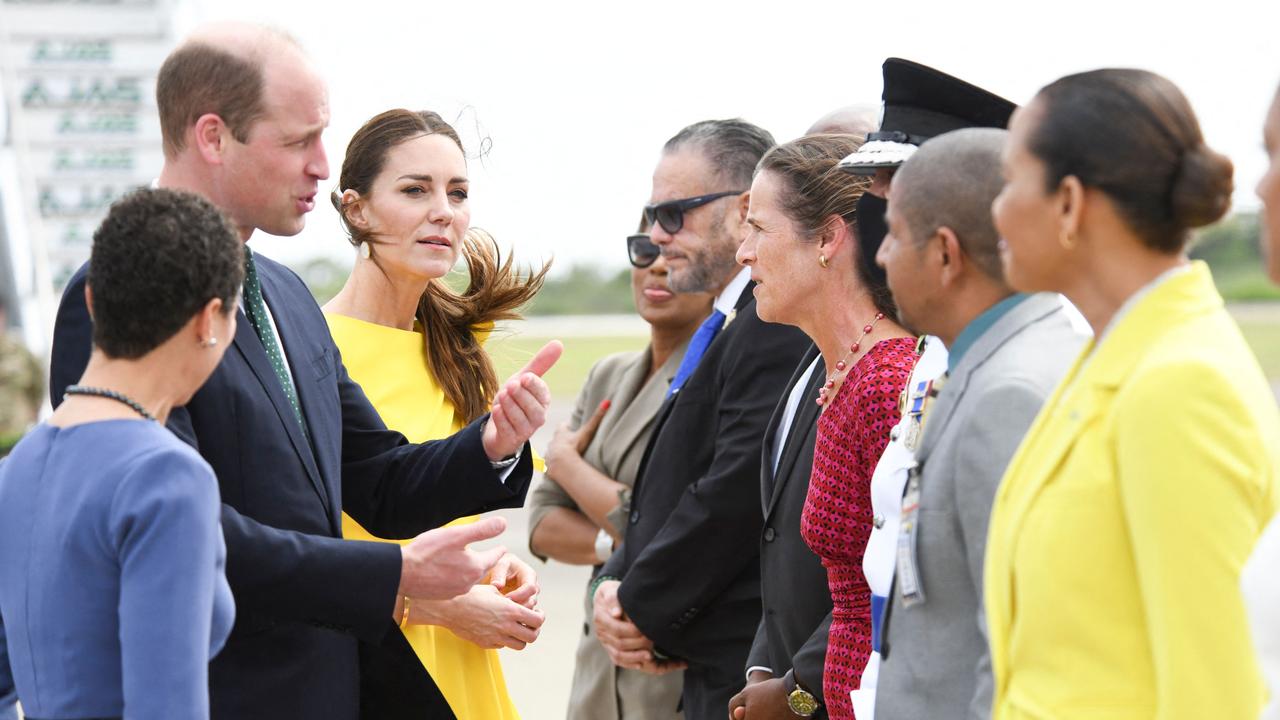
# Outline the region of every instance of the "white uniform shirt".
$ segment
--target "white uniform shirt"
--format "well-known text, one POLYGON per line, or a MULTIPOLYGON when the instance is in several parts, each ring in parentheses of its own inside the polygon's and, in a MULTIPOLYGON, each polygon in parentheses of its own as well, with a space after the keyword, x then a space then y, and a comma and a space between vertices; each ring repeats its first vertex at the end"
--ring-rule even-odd
MULTIPOLYGON (((863 570, 873 596, 888 598, 896 568, 896 549, 900 527, 902 502, 909 469, 915 464, 914 452, 906 447, 907 427, 913 421, 909 415, 904 414, 895 428, 873 474, 871 485, 872 506, 875 523, 864 553, 863 570)), ((906 387, 911 388, 917 383, 932 380, 942 375, 947 369, 948 351, 937 337, 928 337, 925 350, 917 362, 906 387)), ((855 715, 861 720, 869 720, 874 717, 875 689, 878 676, 879 654, 873 651, 864 669, 859 688, 851 692, 855 715)))

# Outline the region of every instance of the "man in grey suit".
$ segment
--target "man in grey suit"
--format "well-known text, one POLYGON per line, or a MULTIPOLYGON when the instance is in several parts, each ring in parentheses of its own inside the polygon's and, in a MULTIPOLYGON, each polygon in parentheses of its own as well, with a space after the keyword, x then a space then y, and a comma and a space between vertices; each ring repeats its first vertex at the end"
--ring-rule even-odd
POLYGON ((989 210, 1002 185, 1000 166, 1006 131, 974 128, 950 132, 927 141, 899 170, 889 191, 888 233, 876 257, 886 272, 903 324, 917 333, 939 336, 949 349, 948 371, 933 386, 911 394, 905 412, 927 414, 904 498, 898 569, 887 616, 875 707, 876 719, 990 718, 992 683, 981 593, 986 534, 992 501, 1008 462, 1043 404, 1082 345, 1058 296, 1013 294, 1002 279, 999 241, 989 210))

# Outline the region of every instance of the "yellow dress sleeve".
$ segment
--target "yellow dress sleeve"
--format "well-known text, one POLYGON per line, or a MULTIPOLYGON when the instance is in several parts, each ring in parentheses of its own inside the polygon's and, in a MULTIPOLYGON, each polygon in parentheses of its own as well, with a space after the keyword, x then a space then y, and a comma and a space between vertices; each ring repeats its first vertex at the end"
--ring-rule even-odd
POLYGON ((1255 661, 1239 586, 1239 573, 1262 528, 1270 472, 1264 465, 1271 456, 1239 394, 1224 371, 1205 363, 1185 362, 1152 369, 1126 386, 1117 397, 1114 432, 1120 500, 1129 531, 1155 675, 1155 718, 1161 720, 1219 718, 1257 718, 1264 701, 1263 683, 1255 661))

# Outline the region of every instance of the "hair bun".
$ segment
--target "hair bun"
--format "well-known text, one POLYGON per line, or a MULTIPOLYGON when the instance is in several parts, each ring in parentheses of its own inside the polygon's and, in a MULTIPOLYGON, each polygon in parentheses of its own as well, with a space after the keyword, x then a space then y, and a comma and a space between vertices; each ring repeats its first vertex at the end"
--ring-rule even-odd
POLYGON ((1233 164, 1228 158, 1203 144, 1184 152, 1171 192, 1171 208, 1174 220, 1178 226, 1186 228, 1198 228, 1212 223, 1223 217, 1230 207, 1233 190, 1233 164))

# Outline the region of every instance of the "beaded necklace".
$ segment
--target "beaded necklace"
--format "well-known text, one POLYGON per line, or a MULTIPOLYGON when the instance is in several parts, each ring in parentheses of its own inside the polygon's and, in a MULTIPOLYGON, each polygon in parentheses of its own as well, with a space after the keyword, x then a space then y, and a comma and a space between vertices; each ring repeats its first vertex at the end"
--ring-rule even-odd
POLYGON ((110 399, 125 404, 147 420, 156 421, 157 419, 138 402, 121 393, 108 389, 77 385, 70 385, 64 392, 64 397, 70 395, 79 395, 100 397, 110 399))
POLYGON ((829 395, 835 386, 835 378, 841 373, 847 370, 849 359, 859 351, 862 342, 873 329, 878 322, 885 317, 883 312, 878 312, 871 322, 862 327, 862 334, 849 346, 849 350, 842 359, 837 362, 834 370, 829 374, 825 383, 819 390, 816 402, 819 406, 824 406, 829 399, 829 395))

